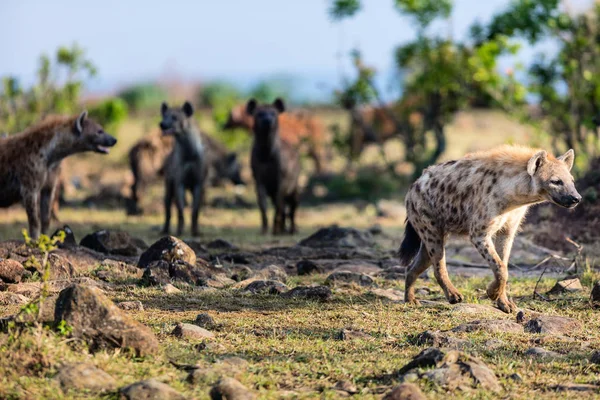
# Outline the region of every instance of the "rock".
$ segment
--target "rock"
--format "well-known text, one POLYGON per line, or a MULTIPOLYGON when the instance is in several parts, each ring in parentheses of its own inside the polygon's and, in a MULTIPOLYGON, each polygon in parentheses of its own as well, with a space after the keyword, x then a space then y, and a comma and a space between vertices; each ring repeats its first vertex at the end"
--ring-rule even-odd
POLYGON ((240 382, 233 378, 225 378, 221 380, 211 389, 210 394, 211 399, 216 400, 252 400, 256 398, 256 395, 250 391, 243 385, 240 382))
POLYGON ((58 243, 58 248, 64 248, 68 249, 77 247, 77 242, 73 231, 68 225, 64 225, 63 227, 56 230, 50 237, 53 238, 57 236, 62 232, 64 232, 64 239, 62 243, 58 243))
POLYGON ((383 397, 383 400, 426 400, 426 398, 417 385, 410 383, 403 383, 394 388, 388 393, 383 397))
POLYGON ((600 364, 600 350, 597 350, 592 354, 590 358, 590 362, 596 364, 600 364))
POLYGON ((361 286, 373 286, 374 282, 373 278, 368 275, 364 274, 347 271, 338 271, 330 274, 325 280, 325 284, 330 286, 341 285, 355 284, 361 286))
POLYGON ((88 343, 91 351, 108 348, 131 348, 139 356, 156 353, 159 348, 157 339, 149 328, 134 320, 124 313, 97 288, 80 285, 73 285, 61 291, 56 302, 55 317, 54 319, 56 323, 63 320, 72 328, 71 336, 83 340, 88 343))
POLYGON ((591 384, 566 383, 567 384, 562 384, 551 386, 552 390, 560 392, 570 392, 568 391, 577 392, 600 392, 600 386, 591 384))
POLYGON ((169 268, 168 270, 171 280, 187 283, 191 285, 206 286, 207 280, 212 276, 212 272, 206 268, 206 264, 198 262, 196 264, 192 264, 185 262, 178 261, 168 263, 169 268))
POLYGON ((466 332, 468 333, 478 331, 484 331, 492 333, 508 332, 513 333, 523 333, 523 326, 515 322, 508 320, 477 320, 464 324, 462 324, 452 329, 453 332, 466 332))
POLYGON ((502 311, 497 308, 490 306, 481 304, 465 303, 459 303, 451 306, 451 308, 453 313, 470 314, 489 314, 506 315, 502 311))
POLYGON ((358 393, 357 387, 352 382, 344 380, 339 380, 341 381, 337 381, 333 388, 335 390, 345 392, 350 394, 354 394, 358 393))
POLYGON ((123 388, 119 391, 122 398, 129 400, 185 400, 185 397, 166 384, 153 379, 149 379, 143 381, 137 382, 123 388))
POLYGON ((55 378, 60 384, 64 392, 70 389, 79 390, 85 390, 96 393, 106 392, 116 390, 117 386, 116 380, 111 376, 102 370, 90 364, 80 363, 75 364, 71 364, 61 367, 55 378))
POLYGON ((375 224, 370 227, 369 227, 367 231, 372 235, 379 235, 383 233, 383 230, 380 224, 375 224))
POLYGON ((238 371, 242 371, 247 369, 249 365, 248 361, 240 357, 227 357, 221 360, 217 365, 219 368, 223 368, 227 369, 231 371, 237 370, 238 371))
POLYGON ((404 301, 404 293, 401 291, 393 289, 383 289, 378 288, 371 290, 370 293, 378 297, 385 298, 391 301, 398 302, 404 301))
POLYGON ((317 274, 323 273, 323 269, 319 266, 313 262, 309 260, 300 260, 296 265, 297 274, 302 276, 306 275, 317 274))
POLYGON ((291 298, 299 298, 311 300, 323 301, 327 301, 331 299, 333 295, 331 289, 326 286, 297 286, 289 291, 281 294, 282 297, 291 298))
POLYGON ((592 303, 595 307, 599 307, 600 305, 600 281, 599 281, 595 283, 591 292, 591 299, 592 303))
POLYGON ((288 290, 287 286, 279 281, 269 280, 255 280, 247 285, 243 290, 250 292, 254 294, 279 294, 288 290))
POLYGON ((206 244, 206 248, 211 249, 232 250, 237 250, 237 247, 235 246, 231 243, 223 239, 216 239, 206 244))
POLYGON ((123 302, 117 303, 117 305, 120 309, 128 311, 143 311, 144 309, 143 304, 139 301, 125 301, 123 302))
POLYGON ((439 349, 434 347, 430 347, 422 351, 416 356, 406 365, 397 372, 402 375, 416 368, 427 368, 435 366, 443 360, 446 354, 445 352, 439 349))
POLYGON ((556 294, 567 293, 578 292, 583 290, 583 288, 579 279, 580 278, 575 278, 571 279, 565 279, 558 281, 552 289, 547 294, 556 294))
POLYGON ((30 275, 23 265, 17 261, 10 259, 0 259, 0 279, 7 283, 19 283, 24 276, 30 275))
POLYGON ((161 287, 164 292, 168 294, 178 294, 182 292, 182 291, 173 285, 169 283, 162 285, 161 287))
POLYGON ((555 316, 540 315, 532 319, 525 324, 525 331, 530 333, 553 334, 553 335, 568 334, 580 331, 582 327, 581 323, 575 319, 567 317, 555 316))
POLYGON ((299 246, 303 246, 317 248, 337 247, 350 248, 371 247, 375 244, 371 234, 367 232, 363 232, 353 228, 343 228, 335 226, 330 226, 332 227, 323 228, 318 231, 309 237, 299 242, 299 246))
MULTIPOLYGON (((50 268, 50 280, 62 280, 69 279, 77 275, 77 272, 75 268, 68 258, 64 256, 52 253, 50 253, 48 257, 48 261, 50 268)), ((44 273, 41 269, 37 271, 41 274, 40 275, 44 273)))
POLYGON ((262 269, 256 273, 255 277, 267 280, 274 280, 279 281, 284 283, 287 281, 288 275, 284 269, 279 266, 275 265, 271 265, 262 269))
POLYGON ((122 231, 116 231, 102 230, 93 233, 86 236, 80 241, 80 245, 91 249, 101 253, 126 256, 136 256, 142 253, 142 252, 149 247, 140 239, 133 238, 129 233, 122 231))
POLYGON ((336 339, 341 340, 354 340, 358 339, 363 340, 371 340, 374 338, 373 337, 361 331, 359 331, 348 329, 343 329, 338 333, 336 335, 336 339))
POLYGON ((149 266, 144 269, 143 275, 141 279, 141 284, 148 286, 164 285, 165 284, 170 283, 171 280, 169 272, 169 263, 163 260, 159 260, 151 263, 149 266))
POLYGON ((470 342, 467 340, 454 337, 445 332, 443 332, 438 330, 434 331, 428 330, 423 332, 417 336, 416 341, 418 345, 426 345, 434 347, 443 348, 459 349, 463 349, 469 346, 470 342))
POLYGON ((490 350, 494 350, 506 347, 507 345, 505 342, 499 339, 488 339, 484 344, 485 349, 490 350))
POLYGON ((235 266, 232 271, 231 279, 237 282, 240 282, 249 279, 254 273, 254 271, 247 266, 243 265, 239 266, 235 266))
POLYGON ((27 304, 30 300, 29 298, 21 294, 8 292, 0 292, 0 305, 5 306, 12 305, 16 305, 27 304))
POLYGON ((508 378, 513 381, 515 382, 519 382, 519 383, 523 382, 523 378, 517 373, 512 373, 508 378))
POLYGON ((173 335, 179 338, 198 340, 211 339, 215 337, 213 333, 203 328, 196 325, 184 323, 178 323, 175 328, 172 332, 173 335))
POLYGON ((217 327, 217 325, 212 317, 207 313, 202 313, 198 315, 197 314, 196 320, 195 318, 194 324, 202 328, 209 329, 213 329, 217 327))
POLYGON ((222 273, 212 274, 212 276, 206 279, 202 282, 204 286, 221 289, 230 286, 235 285, 236 281, 227 277, 225 274, 222 273))
POLYGON ((171 263, 178 261, 184 262, 195 266, 197 258, 195 252, 184 242, 172 236, 165 236, 153 244, 143 253, 141 255, 137 265, 140 268, 147 268, 152 262, 162 260, 171 263))
POLYGON ((526 350, 525 355, 534 358, 542 359, 557 358, 561 357, 561 354, 539 347, 533 347, 526 350))

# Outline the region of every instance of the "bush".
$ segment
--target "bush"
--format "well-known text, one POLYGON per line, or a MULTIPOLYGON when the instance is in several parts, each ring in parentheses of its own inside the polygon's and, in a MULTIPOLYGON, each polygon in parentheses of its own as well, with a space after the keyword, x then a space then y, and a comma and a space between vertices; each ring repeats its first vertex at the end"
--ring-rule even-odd
POLYGON ((125 89, 118 94, 118 97, 124 100, 130 110, 137 112, 151 110, 158 110, 162 102, 167 98, 167 94, 165 90, 157 85, 149 83, 150 84, 142 84, 133 86, 125 89))
POLYGON ((110 98, 99 103, 90 108, 89 115, 104 127, 105 130, 115 136, 118 130, 119 125, 128 117, 128 110, 127 103, 120 98, 110 98))

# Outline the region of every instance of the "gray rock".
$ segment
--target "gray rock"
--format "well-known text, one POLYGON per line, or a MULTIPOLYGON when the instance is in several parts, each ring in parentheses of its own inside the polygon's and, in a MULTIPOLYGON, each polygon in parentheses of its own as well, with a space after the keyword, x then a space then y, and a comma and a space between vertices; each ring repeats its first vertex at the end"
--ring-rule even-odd
POLYGON ((599 281, 595 283, 591 292, 591 298, 592 304, 596 307, 600 306, 600 281, 599 281))
POLYGON ((427 368, 435 366, 443 360, 446 354, 445 352, 439 349, 434 347, 430 347, 422 351, 417 355, 406 365, 397 372, 402 375, 416 368, 427 368))
POLYGON ((202 328, 209 329, 213 329, 218 326, 217 325, 212 317, 207 313, 202 313, 198 315, 197 314, 196 320, 195 318, 194 324, 202 328))
POLYGON ((492 333, 510 332, 511 333, 523 333, 523 326, 515 322, 508 320, 477 320, 464 324, 462 324, 452 329, 453 332, 469 332, 484 331, 492 333))
POLYGON ((255 276, 262 279, 267 280, 272 280, 279 281, 284 283, 287 281, 288 275, 284 269, 279 266, 275 265, 270 265, 258 271, 255 276))
POLYGON ((151 263, 144 269, 143 275, 141 279, 141 283, 146 286, 155 286, 170 283, 171 279, 169 273, 169 263, 163 260, 159 260, 151 263))
POLYGON ((345 380, 339 380, 341 381, 337 381, 333 388, 335 390, 345 392, 349 394, 353 394, 358 393, 357 387, 352 382, 345 380))
POLYGON ((385 289, 377 288, 372 290, 371 289, 370 293, 377 297, 379 297, 387 299, 391 301, 398 302, 404 301, 404 294, 402 291, 393 289, 385 289))
POLYGON ((368 334, 361 331, 343 328, 336 336, 336 339, 341 340, 371 340, 374 338, 368 334))
POLYGON ((177 294, 182 293, 182 291, 173 285, 169 283, 162 285, 161 287, 164 292, 168 294, 177 294))
POLYGON ((538 316, 528 321, 525 325, 525 331, 531 333, 551 334, 552 335, 568 334, 580 331, 582 327, 581 323, 575 319, 567 317, 542 315, 538 315, 538 316))
POLYGON ((61 367, 55 378, 60 384, 64 392, 70 389, 79 390, 87 390, 94 393, 98 393, 112 391, 117 388, 117 383, 115 379, 105 372, 90 364, 80 363, 75 364, 71 364, 61 367))
POLYGON ((526 350, 525 355, 533 358, 540 359, 546 359, 557 358, 561 357, 561 354, 539 347, 533 347, 526 350))
POLYGON ((254 400, 257 396, 249 390, 242 384, 234 378, 224 378, 217 383, 210 391, 210 396, 212 400, 254 400))
POLYGON ((567 384, 562 384, 551 386, 552 390, 560 392, 587 392, 592 393, 592 392, 596 393, 600 392, 600 385, 587 384, 569 383, 565 383, 567 384))
POLYGON ((284 292, 288 289, 286 285, 279 281, 271 280, 257 280, 248 284, 243 290, 250 292, 254 294, 279 294, 284 292))
POLYGON ((137 265, 140 268, 146 268, 153 262, 161 260, 171 263, 178 262, 182 262, 194 265, 196 264, 197 258, 193 250, 184 242, 172 236, 167 236, 160 239, 149 247, 145 252, 141 254, 140 258, 137 265))
POLYGON ((339 247, 348 248, 373 247, 374 241, 370 233, 357 230, 353 228, 343 228, 335 226, 330 226, 332 227, 323 228, 304 240, 300 241, 299 245, 316 248, 339 247))
POLYGON ((317 274, 323 273, 323 268, 319 266, 315 263, 313 261, 307 260, 301 260, 296 264, 297 274, 302 276, 306 275, 317 274))
POLYGON ((325 280, 325 284, 330 286, 343 285, 355 284, 363 287, 372 286, 375 284, 373 278, 368 275, 354 272, 346 271, 338 271, 330 274, 325 280))
POLYGON ((182 323, 178 323, 172 333, 175 337, 194 340, 200 340, 211 339, 215 337, 213 333, 201 327, 192 324, 182 323))
POLYGON ((590 362, 594 364, 600 364, 600 351, 598 350, 597 350, 591 355, 590 360, 590 362))
POLYGON ((447 332, 427 330, 417 336, 416 340, 418 345, 424 345, 441 348, 458 349, 464 349, 470 346, 470 342, 468 340, 459 338, 452 336, 447 332))
POLYGON ((571 279, 565 279, 558 281, 552 289, 547 294, 554 294, 569 293, 578 292, 583 290, 583 288, 579 279, 580 278, 575 278, 571 279))
POLYGON ((119 390, 121 397, 127 400, 185 400, 185 397, 166 384, 153 379, 143 380, 145 381, 136 382, 119 390))
POLYGON ((0 259, 0 280, 1 280, 7 283, 19 283, 24 276, 30 275, 23 265, 17 261, 10 259, 0 259))
POLYGON ((143 304, 139 301, 125 301, 123 302, 117 303, 117 305, 120 309, 128 311, 143 311, 144 309, 143 304))
POLYGON ((81 240, 80 245, 91 249, 101 253, 126 256, 138 256, 148 247, 141 239, 133 238, 129 233, 122 231, 117 231, 101 230, 88 235, 81 240))
POLYGON ((332 292, 330 288, 326 286, 298 286, 286 292, 281 294, 282 297, 289 298, 298 298, 310 300, 321 301, 326 301, 330 300, 333 296, 332 292))
POLYGON ((403 383, 398 386, 394 387, 391 391, 384 396, 383 400, 426 400, 426 398, 417 385, 410 383, 403 383))

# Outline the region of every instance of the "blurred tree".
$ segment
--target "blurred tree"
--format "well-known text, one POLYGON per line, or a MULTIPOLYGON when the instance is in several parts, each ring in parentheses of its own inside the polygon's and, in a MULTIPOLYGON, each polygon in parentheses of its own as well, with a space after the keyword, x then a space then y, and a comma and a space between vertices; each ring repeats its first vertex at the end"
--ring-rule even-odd
POLYGON ((105 130, 115 136, 117 135, 118 127, 128 116, 128 107, 124 100, 120 98, 109 98, 89 108, 89 115, 101 124, 105 130))
POLYGON ((90 60, 85 57, 85 52, 76 44, 70 47, 60 47, 57 51, 54 62, 46 55, 41 55, 37 75, 37 82, 30 88, 26 90, 21 86, 16 77, 4 77, 0 99, 0 132, 14 133, 22 130, 44 116, 50 113, 74 113, 78 111, 79 100, 85 79, 96 75, 96 69, 90 60))
POLYGON ((157 113, 160 107, 160 104, 167 99, 167 92, 162 88, 156 84, 152 83, 145 83, 136 85, 126 88, 118 93, 118 97, 124 100, 131 111, 136 112, 148 112, 157 113))

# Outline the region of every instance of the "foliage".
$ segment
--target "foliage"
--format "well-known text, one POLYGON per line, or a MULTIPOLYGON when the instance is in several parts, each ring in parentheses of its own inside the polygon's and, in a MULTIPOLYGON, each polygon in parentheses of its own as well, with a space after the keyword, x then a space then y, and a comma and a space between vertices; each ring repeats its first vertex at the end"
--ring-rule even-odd
POLYGON ((127 103, 120 98, 110 98, 100 102, 89 109, 89 115, 102 125, 105 130, 109 132, 114 136, 115 136, 118 130, 118 126, 128 117, 128 110, 127 103))
POLYGON ((159 109, 160 105, 167 97, 167 93, 164 89, 157 85, 152 83, 146 83, 144 84, 134 85, 123 90, 118 93, 118 97, 124 100, 131 111, 136 112, 141 112, 150 111, 155 112, 159 109))
POLYGON ((16 133, 22 130, 39 119, 51 113, 58 113, 71 114, 79 111, 79 100, 83 87, 85 79, 96 75, 96 69, 90 60, 86 58, 84 50, 76 44, 70 47, 59 47, 53 61, 45 54, 40 57, 36 83, 31 87, 27 89, 22 86, 16 77, 9 76, 2 79, 2 86, 0 94, 0 132, 16 133))

